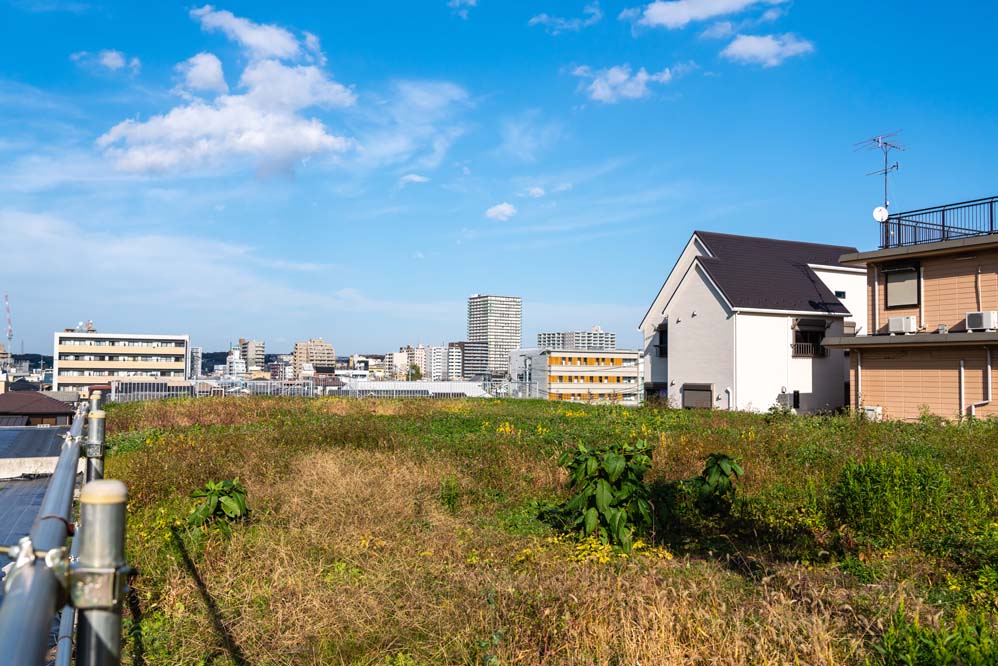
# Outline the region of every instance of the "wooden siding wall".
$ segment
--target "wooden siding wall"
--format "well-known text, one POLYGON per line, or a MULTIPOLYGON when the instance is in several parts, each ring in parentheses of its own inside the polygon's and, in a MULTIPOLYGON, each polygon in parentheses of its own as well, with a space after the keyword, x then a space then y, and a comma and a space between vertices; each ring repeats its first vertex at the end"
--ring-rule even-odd
MULTIPOLYGON (((964 330, 966 312, 984 310, 998 310, 998 250, 970 254, 923 258, 920 262, 923 274, 921 291, 923 300, 924 321, 919 322, 921 329, 930 332, 935 332, 940 324, 945 324, 951 330, 960 331, 964 330), (981 272, 981 304, 977 300, 975 279, 979 267, 981 272)), ((878 270, 877 300, 879 313, 879 333, 888 333, 888 317, 912 315, 918 317, 919 307, 886 309, 885 276, 882 270, 878 270)), ((873 265, 867 273, 869 299, 868 300, 869 326, 873 328, 873 265)))
MULTIPOLYGON (((861 353, 862 369, 862 406, 882 406, 884 419, 917 420, 924 409, 936 415, 949 419, 959 418, 960 412, 959 361, 964 360, 964 415, 970 415, 970 405, 984 400, 986 395, 986 348, 969 346, 931 349, 908 348, 903 350, 877 349, 853 351, 850 362, 851 400, 853 407, 857 407, 857 359, 861 353)), ((993 403, 976 409, 976 415, 981 418, 998 415, 998 392, 992 387, 993 403)), ((993 381, 998 375, 993 368, 998 362, 998 347, 992 347, 993 381)))

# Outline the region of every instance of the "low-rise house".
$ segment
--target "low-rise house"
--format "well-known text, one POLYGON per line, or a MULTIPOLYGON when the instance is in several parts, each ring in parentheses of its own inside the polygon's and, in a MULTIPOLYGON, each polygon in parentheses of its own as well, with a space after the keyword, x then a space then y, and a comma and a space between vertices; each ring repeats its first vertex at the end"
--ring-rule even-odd
POLYGON ((0 417, 21 417, 29 426, 44 425, 62 426, 70 424, 76 410, 71 405, 37 392, 25 391, 0 393, 0 417))
POLYGON ((882 222, 880 249, 861 253, 851 252, 840 258, 843 263, 859 267, 866 271, 870 327, 856 336, 834 336, 823 341, 826 348, 851 352, 851 405, 875 418, 914 420, 926 412, 947 418, 998 415, 998 404, 993 400, 992 363, 998 359, 998 197, 894 214, 882 222))
POLYGON ((691 237, 639 326, 644 335, 645 387, 648 397, 658 396, 678 406, 763 411, 777 404, 807 412, 835 410, 848 402, 848 363, 843 350, 827 351, 821 344, 825 336, 840 336, 844 330, 866 330, 865 271, 839 262, 840 256, 856 248, 696 231, 691 237))

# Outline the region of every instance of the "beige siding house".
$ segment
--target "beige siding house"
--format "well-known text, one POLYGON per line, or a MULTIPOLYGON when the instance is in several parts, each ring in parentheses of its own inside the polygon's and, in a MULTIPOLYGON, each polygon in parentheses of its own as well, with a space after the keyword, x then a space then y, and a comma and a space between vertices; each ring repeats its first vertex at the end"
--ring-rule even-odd
POLYGON ((988 199, 893 215, 883 224, 881 249, 841 256, 842 263, 867 268, 869 334, 825 339, 826 348, 850 350, 851 405, 877 418, 914 420, 927 413, 949 418, 998 416, 998 405, 992 399, 992 361, 998 359, 998 239, 993 222, 998 202, 988 199))

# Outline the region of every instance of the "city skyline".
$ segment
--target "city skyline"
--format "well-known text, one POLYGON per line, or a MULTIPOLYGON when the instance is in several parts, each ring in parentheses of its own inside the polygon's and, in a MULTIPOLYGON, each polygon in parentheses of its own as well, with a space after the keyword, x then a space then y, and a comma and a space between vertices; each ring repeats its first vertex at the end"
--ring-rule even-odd
POLYGON ((276 350, 288 350, 295 340, 321 335, 348 353, 460 338, 468 293, 513 293, 524 297, 523 333, 583 329, 598 320, 626 348, 639 344, 636 327, 665 267, 696 229, 873 248, 878 241, 869 211, 882 201, 876 154, 852 151, 856 140, 902 128, 902 170, 891 176, 892 209, 910 209, 991 194, 989 163, 998 139, 990 129, 997 94, 985 85, 990 69, 965 34, 967 24, 991 25, 998 9, 982 3, 942 14, 928 3, 705 2, 691 15, 682 2, 576 2, 530 8, 485 0, 456 7, 447 2, 301 6, 251 2, 211 5, 16 1, 0 3, 0 44, 7 65, 0 79, 0 231, 9 249, 0 276, 14 313, 14 351, 44 352, 52 332, 91 318, 101 330, 184 332, 206 349, 222 349, 231 336, 247 330, 276 350), (868 37, 878 25, 915 43, 945 43, 943 50, 891 48, 868 37), (84 266, 99 289, 74 289, 84 266))

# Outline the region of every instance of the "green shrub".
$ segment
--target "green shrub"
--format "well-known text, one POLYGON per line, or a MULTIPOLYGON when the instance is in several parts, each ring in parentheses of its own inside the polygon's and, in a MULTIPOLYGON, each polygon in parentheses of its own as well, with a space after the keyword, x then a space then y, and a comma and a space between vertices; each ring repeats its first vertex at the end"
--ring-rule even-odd
POLYGON ((188 519, 188 524, 195 526, 201 526, 210 523, 217 522, 223 531, 229 532, 226 521, 241 519, 247 517, 249 512, 246 502, 246 489, 238 479, 216 482, 210 481, 201 489, 191 492, 191 498, 203 498, 203 502, 193 509, 188 519))
POLYGON ((992 666, 998 663, 998 633, 995 629, 996 617, 985 613, 971 615, 964 610, 958 610, 953 626, 936 629, 921 626, 917 620, 908 620, 901 607, 895 614, 880 642, 874 646, 876 654, 872 663, 882 666, 992 666))
POLYGON ((451 514, 456 514, 460 507, 460 501, 461 491, 457 480, 452 474, 443 478, 440 485, 439 499, 442 506, 451 514))
POLYGON ((844 468, 838 481, 832 488, 832 519, 836 524, 848 526, 858 534, 879 545, 894 545, 907 542, 919 534, 935 529, 939 525, 949 487, 949 480, 942 468, 930 460, 918 460, 895 452, 882 457, 848 465, 844 468))
POLYGON ((571 525, 583 538, 596 533, 602 542, 619 546, 626 552, 630 550, 635 535, 646 531, 651 525, 651 506, 649 502, 649 489, 642 479, 651 464, 652 447, 642 440, 634 444, 611 444, 594 448, 579 444, 577 449, 564 451, 557 462, 568 470, 570 477, 568 486, 577 493, 565 506, 571 525))

